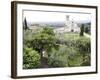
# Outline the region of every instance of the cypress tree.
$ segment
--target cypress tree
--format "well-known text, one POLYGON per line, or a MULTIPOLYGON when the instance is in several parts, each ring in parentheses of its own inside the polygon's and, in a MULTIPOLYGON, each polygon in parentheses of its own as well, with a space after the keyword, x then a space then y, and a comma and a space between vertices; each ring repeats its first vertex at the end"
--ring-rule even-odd
POLYGON ((83 23, 80 29, 80 36, 84 36, 84 25, 83 23))
POLYGON ((26 17, 25 16, 24 23, 24 29, 27 30, 28 28, 26 17))

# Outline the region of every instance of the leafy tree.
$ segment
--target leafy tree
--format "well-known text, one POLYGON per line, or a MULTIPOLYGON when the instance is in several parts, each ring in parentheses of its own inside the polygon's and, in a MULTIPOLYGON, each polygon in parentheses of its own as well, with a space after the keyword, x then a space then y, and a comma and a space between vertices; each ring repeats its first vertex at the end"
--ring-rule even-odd
POLYGON ((40 65, 40 57, 39 53, 31 48, 24 47, 23 61, 23 68, 26 69, 38 68, 40 65))
POLYGON ((53 47, 52 49, 49 53, 48 51, 49 56, 48 57, 48 65, 52 67, 64 67, 68 66, 68 56, 66 52, 69 51, 66 49, 69 49, 65 46, 61 46, 61 48, 60 46, 58 50, 55 50, 53 47))
POLYGON ((28 41, 30 42, 30 46, 34 49, 40 53, 41 57, 41 61, 42 61, 43 55, 43 51, 47 51, 46 52, 50 51, 52 47, 56 48, 57 50, 58 45, 56 44, 56 40, 55 35, 52 28, 46 27, 44 27, 42 31, 39 32, 33 36, 32 40, 28 41))
POLYGON ((85 27, 85 32, 88 33, 89 33, 89 28, 87 27, 85 27))
POLYGON ((55 34, 52 28, 46 27, 44 27, 42 33, 43 33, 54 36, 55 34))
POLYGON ((83 59, 82 64, 82 65, 86 65, 84 66, 89 65, 90 65, 90 58, 91 48, 90 39, 88 38, 82 39, 84 38, 79 38, 81 39, 77 39, 76 43, 77 45, 76 46, 79 50, 80 55, 81 54, 83 58, 81 59, 83 59))
POLYGON ((75 47, 71 47, 70 45, 70 47, 65 45, 61 45, 58 50, 55 50, 53 47, 52 51, 48 52, 49 54, 48 61, 48 65, 52 67, 65 67, 76 66, 80 66, 79 62, 81 61, 79 59, 80 55, 78 55, 78 53, 75 47))
POLYGON ((86 24, 85 27, 85 33, 90 34, 91 34, 90 27, 91 26, 86 24))

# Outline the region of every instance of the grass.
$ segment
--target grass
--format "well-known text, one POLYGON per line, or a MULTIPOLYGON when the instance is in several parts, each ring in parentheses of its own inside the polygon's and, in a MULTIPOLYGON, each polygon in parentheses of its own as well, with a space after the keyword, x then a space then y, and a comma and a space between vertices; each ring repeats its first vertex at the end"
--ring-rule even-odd
POLYGON ((73 39, 77 39, 80 38, 79 33, 65 33, 64 35, 65 39, 69 39, 69 40, 73 39))
POLYGON ((61 40, 71 40, 84 39, 89 39, 89 37, 87 37, 84 35, 85 36, 80 36, 80 34, 79 33, 69 32, 65 32, 67 33, 57 34, 56 33, 56 37, 61 40))

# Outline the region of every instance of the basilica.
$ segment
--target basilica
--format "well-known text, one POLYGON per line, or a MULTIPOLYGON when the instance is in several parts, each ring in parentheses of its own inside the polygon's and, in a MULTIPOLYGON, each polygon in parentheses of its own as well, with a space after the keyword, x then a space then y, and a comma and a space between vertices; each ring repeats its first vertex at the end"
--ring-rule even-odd
POLYGON ((55 28, 54 32, 58 33, 71 32, 75 32, 79 33, 80 31, 80 25, 74 21, 72 20, 70 20, 70 16, 68 15, 66 15, 66 20, 64 26, 56 29, 55 28))

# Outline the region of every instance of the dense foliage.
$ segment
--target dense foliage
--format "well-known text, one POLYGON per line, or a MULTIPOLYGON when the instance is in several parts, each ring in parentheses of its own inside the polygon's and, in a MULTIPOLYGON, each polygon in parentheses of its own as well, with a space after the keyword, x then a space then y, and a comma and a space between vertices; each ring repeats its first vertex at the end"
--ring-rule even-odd
POLYGON ((82 28, 81 26, 81 30, 80 34, 78 33, 64 33, 60 34, 54 33, 53 29, 49 27, 38 28, 33 31, 31 30, 24 30, 24 48, 23 52, 24 50, 23 59, 23 68, 26 69, 30 69, 35 68, 44 67, 43 65, 45 65, 45 67, 68 67, 86 66, 90 66, 91 59, 90 55, 91 57, 91 45, 90 38, 83 36, 84 29, 84 25, 82 28), (43 55, 45 54, 46 56, 43 55))
POLYGON ((39 53, 31 48, 26 48, 28 47, 24 48, 24 52, 23 56, 24 54, 23 59, 23 65, 24 63, 23 67, 24 69, 28 69, 37 68, 40 66, 40 58, 39 53))
POLYGON ((65 67, 69 66, 73 67, 72 66, 74 67, 75 66, 84 66, 82 65, 87 66, 91 65, 90 64, 90 51, 91 53, 90 46, 90 40, 87 38, 78 38, 80 39, 75 39, 71 41, 67 41, 60 46, 58 50, 52 49, 51 53, 50 51, 49 54, 50 52, 48 59, 48 63, 50 66, 57 67, 62 67, 60 66, 64 67, 67 66, 65 67))
POLYGON ((81 31, 80 32, 80 36, 83 36, 84 34, 84 25, 83 23, 80 29, 81 31))
POLYGON ((90 25, 92 24, 86 24, 84 29, 85 33, 90 34, 91 34, 91 29, 90 25))

